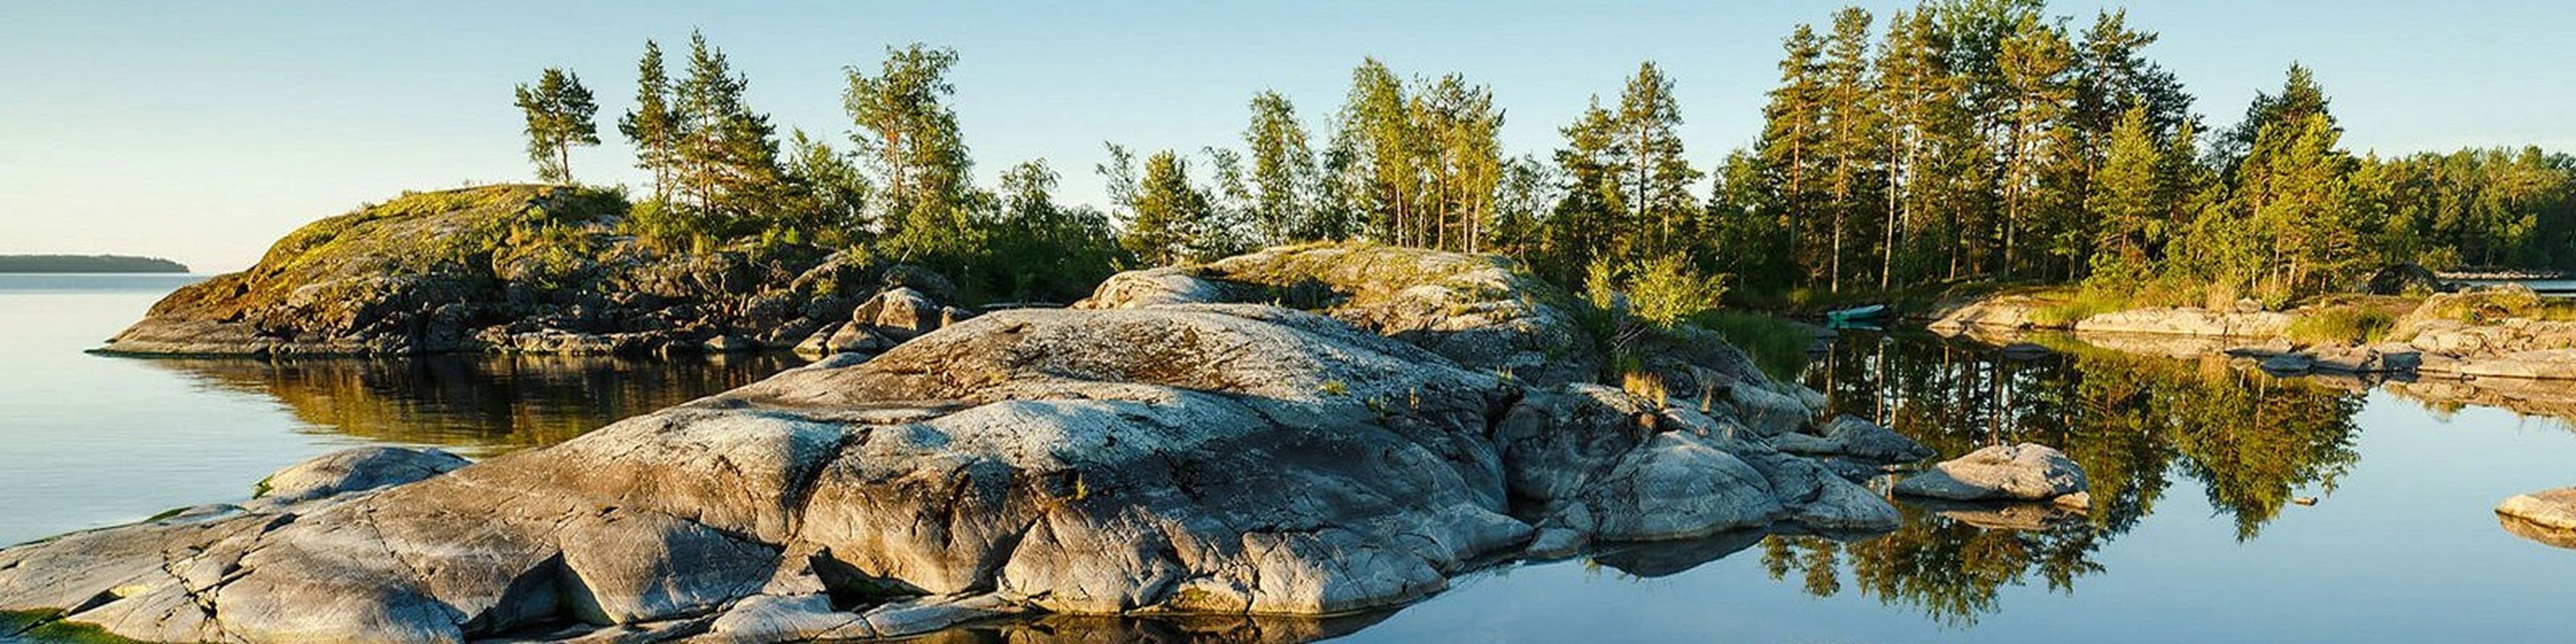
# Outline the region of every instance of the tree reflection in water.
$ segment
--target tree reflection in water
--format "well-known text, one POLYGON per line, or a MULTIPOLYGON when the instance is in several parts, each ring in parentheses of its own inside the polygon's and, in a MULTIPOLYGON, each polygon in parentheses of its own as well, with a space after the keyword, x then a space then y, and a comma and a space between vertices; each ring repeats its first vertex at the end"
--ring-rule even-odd
POLYGON ((745 354, 669 359, 598 357, 451 355, 398 359, 149 359, 141 362, 187 375, 207 387, 271 398, 313 431, 335 433, 384 442, 443 446, 476 457, 560 442, 621 419, 744 385, 803 362, 795 357, 775 354, 745 354))
POLYGON ((2042 580, 2053 591, 2072 592, 2078 578, 2105 570, 2092 555, 2149 516, 2177 473, 2199 484, 2216 510, 2233 518, 2238 540, 2253 540, 2298 492, 2331 493, 2337 479, 2357 462, 2355 414, 2363 403, 2360 393, 2281 379, 2231 365, 2223 358, 2179 359, 2137 356, 2102 349, 2062 336, 2031 338, 2053 352, 2014 358, 1992 348, 1917 335, 1850 334, 1807 368, 1807 383, 1826 393, 1836 411, 1874 418, 1950 457, 1999 442, 2035 442, 2057 447, 2087 470, 2094 505, 2084 513, 2066 513, 2035 506, 1997 508, 1900 503, 1906 526, 1891 534, 1847 542, 1811 536, 1771 536, 1762 543, 1763 564, 1775 580, 1796 575, 1809 594, 1831 596, 1850 586, 1885 603, 1911 607, 1944 624, 1963 627, 1996 610, 2001 588, 2042 580))

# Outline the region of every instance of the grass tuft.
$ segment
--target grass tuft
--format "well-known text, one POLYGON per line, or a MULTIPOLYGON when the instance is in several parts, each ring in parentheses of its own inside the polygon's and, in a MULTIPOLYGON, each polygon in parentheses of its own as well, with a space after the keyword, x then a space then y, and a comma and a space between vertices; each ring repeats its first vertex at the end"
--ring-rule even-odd
POLYGON ((2382 308, 2363 305, 2346 304, 2325 306, 2299 313, 2283 331, 2291 340, 2306 344, 2335 344, 2358 345, 2374 343, 2384 339, 2396 325, 2398 316, 2382 308))

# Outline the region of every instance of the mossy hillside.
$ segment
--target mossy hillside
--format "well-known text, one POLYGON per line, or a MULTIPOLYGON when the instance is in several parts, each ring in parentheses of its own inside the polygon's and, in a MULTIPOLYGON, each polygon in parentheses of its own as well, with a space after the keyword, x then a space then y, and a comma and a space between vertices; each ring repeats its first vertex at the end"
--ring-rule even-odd
POLYGON ((1272 248, 1203 265, 1196 272, 1205 277, 1265 288, 1283 304, 1299 308, 1369 307, 1389 303, 1422 286, 1438 287, 1460 302, 1519 298, 1526 304, 1570 309, 1578 303, 1570 294, 1539 278, 1517 262, 1497 255, 1434 252, 1367 242, 1345 241, 1312 243, 1272 248))
POLYGON ((751 335, 782 330, 784 322, 829 318, 867 287, 876 266, 863 256, 841 256, 833 279, 799 279, 836 257, 827 249, 765 237, 663 241, 634 234, 628 203, 617 192, 581 187, 512 184, 413 193, 309 224, 280 239, 253 268, 183 288, 154 306, 149 317, 107 349, 167 354, 156 347, 181 347, 177 352, 415 353, 490 349, 489 338, 527 333, 652 334, 658 343, 687 343, 721 334, 751 335))

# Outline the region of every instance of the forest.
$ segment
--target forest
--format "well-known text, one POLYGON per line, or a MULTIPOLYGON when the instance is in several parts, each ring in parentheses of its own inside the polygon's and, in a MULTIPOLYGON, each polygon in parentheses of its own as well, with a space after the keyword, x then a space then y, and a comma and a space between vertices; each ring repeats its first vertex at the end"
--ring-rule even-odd
MULTIPOLYGON (((1685 147, 1674 83, 1654 61, 1642 62, 1614 96, 1594 95, 1553 151, 1507 151, 1497 136, 1506 114, 1489 88, 1460 74, 1410 75, 1372 57, 1355 66, 1340 106, 1311 117, 1278 92, 1252 93, 1242 137, 1193 150, 1135 150, 1110 142, 1095 168, 1111 196, 1105 209, 1056 201, 1060 170, 1041 158, 1008 166, 995 186, 981 187, 950 100, 957 51, 920 44, 889 48, 879 65, 847 68, 845 140, 780 129, 742 99, 747 81, 703 35, 693 35, 676 71, 651 41, 637 66, 636 108, 614 119, 653 181, 628 217, 639 237, 700 247, 752 240, 852 249, 949 272, 985 298, 1064 299, 1117 269, 1207 260, 1270 244, 1342 239, 1506 255, 1563 284, 1679 293, 1768 310, 1990 283, 2080 284, 2088 295, 2168 304, 2281 306, 2350 288, 2381 267, 2576 269, 2576 157, 2522 146, 2383 156, 2346 149, 2327 91, 2308 68, 2294 63, 2231 124, 2205 118, 2179 79, 2149 56, 2158 35, 2109 10, 2086 19, 2048 14, 2038 0, 1931 0, 1885 17, 1849 7, 1787 33, 1754 145, 1714 155, 1685 147)), ((600 143, 592 93, 572 72, 550 68, 517 93, 539 178, 571 183, 570 148, 600 143)))

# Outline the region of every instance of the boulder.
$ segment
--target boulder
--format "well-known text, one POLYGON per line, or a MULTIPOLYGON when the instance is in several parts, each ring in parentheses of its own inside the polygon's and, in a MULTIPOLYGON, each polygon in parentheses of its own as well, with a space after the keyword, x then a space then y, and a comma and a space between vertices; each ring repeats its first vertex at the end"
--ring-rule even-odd
POLYGON ((2042 501, 2087 491, 2086 475, 2080 466, 2055 449, 2040 444, 2022 443, 1985 447, 1958 458, 1942 462, 1927 471, 1904 478, 1893 488, 1896 494, 1962 501, 2014 500, 2042 501))
POLYGON ((1936 305, 1930 314, 1933 319, 1927 326, 1933 330, 1948 333, 1979 327, 2006 329, 2023 329, 2035 327, 2034 316, 2048 304, 2028 295, 2007 294, 1948 300, 1936 305))
POLYGON ((2444 284, 2434 272, 2423 266, 2411 263, 2398 263, 2385 266, 2372 273, 2362 284, 2362 292, 2373 295, 2394 296, 2437 292, 2443 290, 2444 284))
POLYGON ((2354 374, 2410 372, 2422 364, 2420 353, 2411 351, 2384 352, 2380 347, 2321 346, 2310 350, 2312 369, 2354 374))
POLYGON ((451 471, 470 464, 466 459, 439 449, 371 446, 336 451, 283 469, 262 480, 254 490, 254 498, 271 504, 289 504, 331 496, 413 482, 451 471))
POLYGON ((937 329, 944 325, 951 316, 948 309, 921 292, 907 287, 896 287, 881 292, 855 308, 852 314, 852 324, 864 330, 876 333, 898 343, 937 329))
POLYGON ((2553 489, 2512 496, 2501 503, 2494 509, 2497 514, 2514 518, 2536 527, 2562 531, 2576 531, 2576 487, 2553 489))
POLYGON ((1828 423, 1822 436, 1799 433, 1784 434, 1774 438, 1773 445, 1783 452, 1821 456, 1842 456, 1880 462, 1909 462, 1936 456, 1936 452, 1914 440, 1864 419, 1849 415, 1840 415, 1828 423))
MULTIPOLYGON (((1255 304, 1179 304, 1076 310, 1010 310, 956 322, 872 357, 843 353, 730 392, 619 422, 552 447, 521 451, 393 486, 297 475, 295 490, 357 490, 274 506, 217 507, 0 549, 0 611, 51 611, 129 638, 266 642, 362 639, 451 642, 538 631, 553 639, 675 637, 752 641, 821 637, 902 637, 997 614, 1337 614, 1412 601, 1444 588, 1450 578, 1525 549, 1544 529, 1552 545, 1707 535, 1789 521, 1802 530, 1888 530, 1899 520, 1891 505, 1812 460, 1772 449, 1720 404, 1714 416, 1591 385, 1542 385, 1453 359, 1412 331, 1483 328, 1488 322, 1385 326, 1386 335, 1315 313, 1255 304)), ((1544 340, 1503 340, 1501 347, 1544 347, 1544 340)))

